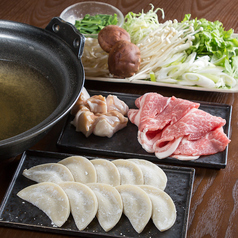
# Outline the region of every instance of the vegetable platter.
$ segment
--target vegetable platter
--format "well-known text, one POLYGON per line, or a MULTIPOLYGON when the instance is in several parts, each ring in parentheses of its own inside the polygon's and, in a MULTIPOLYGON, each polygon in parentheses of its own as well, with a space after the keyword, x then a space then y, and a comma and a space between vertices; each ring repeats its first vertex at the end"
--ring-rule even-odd
POLYGON ((114 77, 109 73, 108 66, 108 53, 102 50, 96 38, 86 38, 85 46, 82 60, 84 67, 87 80, 92 80, 121 83, 144 84, 194 90, 209 91, 231 93, 238 92, 238 35, 234 33, 233 29, 225 30, 221 22, 217 21, 211 22, 205 19, 191 19, 191 14, 186 14, 182 21, 170 20, 160 23, 158 19, 158 10, 164 19, 164 10, 159 8, 155 9, 151 4, 151 9, 147 12, 136 13, 130 12, 126 15, 122 27, 130 34, 131 42, 138 46, 140 50, 141 58, 140 68, 133 76, 126 78, 114 77))

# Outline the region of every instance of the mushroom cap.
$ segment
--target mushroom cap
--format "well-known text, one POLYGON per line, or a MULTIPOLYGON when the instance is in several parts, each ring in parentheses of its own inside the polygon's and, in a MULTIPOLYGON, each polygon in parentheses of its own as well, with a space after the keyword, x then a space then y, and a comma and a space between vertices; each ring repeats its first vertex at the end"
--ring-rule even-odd
POLYGON ((121 40, 125 40, 130 42, 130 36, 128 32, 122 28, 116 25, 108 25, 101 30, 98 35, 98 42, 102 49, 108 53, 109 53, 111 49, 115 44, 116 43, 121 40))
POLYGON ((108 60, 108 64, 109 72, 113 75, 117 77, 124 77, 122 78, 130 77, 136 73, 139 69, 141 60, 139 47, 134 44, 128 41, 122 40, 124 41, 118 41, 112 48, 109 54, 108 60))

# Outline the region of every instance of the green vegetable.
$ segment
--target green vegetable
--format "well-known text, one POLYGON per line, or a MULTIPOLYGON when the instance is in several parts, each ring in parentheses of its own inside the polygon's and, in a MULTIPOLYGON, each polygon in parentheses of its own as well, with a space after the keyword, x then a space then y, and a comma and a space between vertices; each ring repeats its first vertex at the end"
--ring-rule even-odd
POLYGON ((154 72, 150 72, 150 80, 154 82, 156 82, 156 80, 154 72))
POLYGON ((132 43, 136 44, 142 39, 149 34, 158 28, 159 24, 158 18, 157 11, 160 10, 162 14, 162 18, 164 18, 164 13, 163 9, 159 8, 158 8, 154 10, 154 6, 151 4, 151 9, 146 13, 142 12, 137 14, 136 13, 130 12, 125 16, 123 27, 126 31, 130 34, 132 43))
POLYGON ((232 75, 237 77, 237 64, 233 63, 234 57, 238 56, 238 39, 233 37, 233 29, 225 31, 222 23, 218 21, 211 22, 203 18, 199 20, 196 18, 190 21, 191 14, 186 14, 182 22, 187 24, 192 25, 195 31, 201 29, 199 32, 194 35, 195 39, 193 40, 193 44, 186 52, 189 54, 196 52, 198 57, 205 55, 208 55, 211 59, 211 60, 215 65, 224 67, 228 73, 232 75))
POLYGON ((75 27, 83 34, 98 34, 98 32, 106 26, 109 25, 115 25, 118 23, 117 14, 112 15, 102 14, 97 14, 93 16, 89 15, 91 14, 86 14, 83 19, 75 21, 75 27))

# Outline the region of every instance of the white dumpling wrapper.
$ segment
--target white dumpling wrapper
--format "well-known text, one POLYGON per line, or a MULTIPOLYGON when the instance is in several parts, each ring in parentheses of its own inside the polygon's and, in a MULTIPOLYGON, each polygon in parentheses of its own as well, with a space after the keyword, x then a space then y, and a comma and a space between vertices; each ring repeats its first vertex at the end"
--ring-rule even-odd
POLYGON ((55 163, 48 163, 46 164, 36 165, 36 166, 29 168, 31 169, 26 169, 23 171, 23 175, 27 178, 32 180, 36 182, 49 182, 60 183, 66 181, 74 181, 73 175, 67 167, 61 164, 55 163))
POLYGON ((65 165, 71 172, 76 182, 87 183, 92 183, 96 182, 97 177, 96 176, 96 171, 94 166, 87 158, 80 156, 70 156, 72 157, 68 157, 58 162, 59 163, 65 165))
POLYGON ((152 206, 151 201, 149 197, 145 191, 138 186, 129 184, 125 184, 127 185, 120 185, 115 188, 119 191, 119 192, 122 198, 123 204, 123 213, 126 215, 134 229, 135 229, 137 233, 141 233, 142 232, 149 221, 151 217, 152 213, 152 206))
POLYGON ((99 183, 95 183, 91 184, 87 184, 93 191, 97 197, 98 201, 98 207, 97 218, 102 228, 107 232, 113 228, 119 221, 121 217, 123 210, 123 206, 121 196, 117 189, 111 185, 99 183))
POLYGON ((91 222, 95 217, 98 209, 98 203, 97 198, 93 191, 87 186, 84 184, 77 182, 65 182, 60 184, 60 185, 67 195, 69 199, 70 205, 70 209, 76 225, 79 230, 84 230, 91 222))
POLYGON ((49 217, 53 224, 54 224, 59 227, 60 227, 65 223, 69 216, 70 212, 70 206, 68 198, 65 192, 64 191, 58 184, 50 182, 43 182, 41 183, 35 184, 27 187, 18 192, 17 195, 18 196, 22 199, 34 205, 40 209, 49 217))
POLYGON ((118 170, 120 174, 120 183, 121 185, 125 184, 129 184, 140 185, 144 184, 143 174, 140 168, 136 164, 125 159, 118 159, 111 162, 114 163, 118 170))
POLYGON ((167 230, 173 226, 176 220, 176 208, 174 203, 172 199, 167 193, 160 189, 152 186, 142 185, 138 187, 142 188, 146 193, 147 193, 151 200, 152 204, 152 218, 153 222, 157 228, 158 229, 162 232, 166 230, 167 230))
POLYGON ((96 170, 97 176, 97 182, 99 183, 103 183, 108 184, 113 186, 117 186, 120 185, 120 176, 119 172, 117 168, 113 163, 108 160, 104 159, 94 159, 89 161, 91 161, 91 162, 94 166, 96 170))
POLYGON ((129 159, 129 161, 133 162, 139 166, 143 174, 144 179, 144 183, 145 185, 149 185, 157 187, 163 190, 164 190, 167 184, 167 177, 165 173, 160 167, 149 161, 141 159, 129 159))

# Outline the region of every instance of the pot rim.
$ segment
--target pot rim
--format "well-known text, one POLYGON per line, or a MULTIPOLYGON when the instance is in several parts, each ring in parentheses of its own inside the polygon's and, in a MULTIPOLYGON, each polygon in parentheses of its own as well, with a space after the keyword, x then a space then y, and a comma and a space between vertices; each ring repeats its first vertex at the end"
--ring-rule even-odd
MULTIPOLYGON (((0 148, 4 148, 13 144, 17 143, 21 144, 36 137, 45 132, 62 119, 71 109, 77 100, 80 94, 85 82, 85 75, 81 60, 74 52, 70 52, 72 53, 70 56, 74 62, 78 62, 78 67, 81 67, 75 71, 75 75, 78 81, 80 76, 80 82, 74 85, 73 89, 73 95, 68 98, 63 100, 66 100, 65 104, 63 104, 61 99, 56 106, 53 112, 46 118, 35 126, 26 131, 6 139, 0 140, 0 148)), ((20 27, 28 29, 30 31, 32 30, 44 34, 44 36, 49 36, 49 38, 54 38, 61 41, 64 49, 70 48, 68 50, 72 51, 72 47, 69 46, 66 41, 55 34, 49 30, 37 27, 24 23, 6 20, 0 20, 0 28, 3 28, 7 30, 20 27)), ((4 33, 2 37, 0 34, 0 38, 8 37, 4 33)), ((78 37, 82 37, 80 33, 78 37)), ((83 40, 83 46, 84 44, 84 38, 83 40)), ((75 29, 72 30, 75 31, 75 29)))

